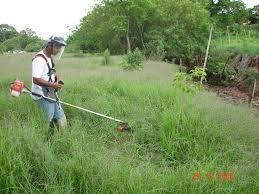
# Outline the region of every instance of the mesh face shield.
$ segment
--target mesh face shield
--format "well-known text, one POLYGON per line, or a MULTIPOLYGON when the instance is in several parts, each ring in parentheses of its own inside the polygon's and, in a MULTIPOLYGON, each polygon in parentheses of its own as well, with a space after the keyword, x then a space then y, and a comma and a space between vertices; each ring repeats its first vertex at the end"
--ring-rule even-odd
MULTIPOLYGON (((60 60, 63 54, 65 47, 66 46, 64 46, 58 47, 59 51, 51 57, 55 58, 53 59, 56 60, 60 60)), ((54 46, 55 48, 55 45, 54 46)))
POLYGON ((66 44, 63 38, 62 37, 52 36, 48 39, 48 45, 49 43, 53 45, 53 57, 55 60, 59 60, 61 57, 64 51, 66 44))

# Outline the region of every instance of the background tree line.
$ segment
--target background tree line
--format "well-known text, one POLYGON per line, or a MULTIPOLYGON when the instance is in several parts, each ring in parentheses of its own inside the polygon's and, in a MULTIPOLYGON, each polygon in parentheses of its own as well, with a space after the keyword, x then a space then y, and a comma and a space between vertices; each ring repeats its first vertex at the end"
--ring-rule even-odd
POLYGON ((124 54, 138 48, 148 57, 159 59, 167 58, 169 60, 175 59, 176 60, 182 59, 185 64, 195 64, 204 54, 206 48, 209 30, 210 26, 214 25, 214 30, 218 32, 223 32, 227 29, 241 30, 244 23, 251 24, 258 24, 259 20, 259 4, 252 9, 246 8, 245 4, 240 0, 145 0, 101 0, 86 16, 82 18, 80 26, 76 29, 68 39, 69 47, 69 51, 74 52, 82 51, 83 52, 103 52, 107 47, 112 54, 124 54))
MULTIPOLYGON (((240 31, 244 28, 242 24, 246 23, 258 30, 259 28, 259 4, 251 9, 247 9, 244 3, 240 0, 141 0, 101 0, 87 15, 82 18, 79 26, 68 38, 68 52, 88 52, 92 53, 97 52, 102 52, 107 49, 113 54, 124 54, 138 48, 149 58, 174 60, 179 61, 181 58, 185 64, 194 64, 201 60, 205 50, 210 26, 214 25, 214 35, 222 33, 224 34, 226 30, 240 31)), ((7 24, 0 24, 0 51, 4 52, 16 50, 24 50, 30 52, 38 51, 43 46, 43 40, 38 37, 35 32, 30 29, 26 29, 19 32, 13 27, 7 24)))
POLYGON ((34 52, 39 50, 42 46, 43 44, 43 40, 37 36, 35 32, 31 29, 28 28, 19 32, 12 26, 7 24, 0 24, 0 52, 5 52, 17 50, 30 52, 34 52))

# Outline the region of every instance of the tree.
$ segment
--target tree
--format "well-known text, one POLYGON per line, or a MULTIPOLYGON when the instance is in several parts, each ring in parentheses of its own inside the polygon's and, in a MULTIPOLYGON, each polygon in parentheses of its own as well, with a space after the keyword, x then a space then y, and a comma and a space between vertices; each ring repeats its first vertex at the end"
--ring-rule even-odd
POLYGON ((253 8, 249 10, 249 17, 248 18, 252 25, 253 24, 259 23, 259 4, 253 7, 253 8))
POLYGON ((198 3, 194 3, 188 0, 183 0, 179 2, 168 0, 159 0, 159 7, 162 9, 158 11, 159 15, 159 23, 156 28, 161 29, 164 40, 166 44, 166 55, 170 58, 183 59, 185 63, 190 65, 193 63, 192 59, 194 59, 196 55, 203 55, 205 50, 206 42, 207 40, 209 23, 208 18, 208 13, 206 9, 198 3))
POLYGON ((217 25, 220 27, 224 28, 227 26, 231 26, 236 24, 240 24, 239 25, 245 22, 246 22, 248 15, 248 11, 246 8, 245 3, 240 0, 220 0, 214 1, 216 0, 210 0, 210 2, 208 8, 209 11, 212 18, 213 18, 217 21, 217 25))
POLYGON ((6 50, 6 49, 1 43, 0 45, 0 54, 3 54, 6 50))
POLYGON ((132 48, 131 49, 132 46, 136 48, 137 47, 143 48, 144 46, 144 27, 149 24, 149 19, 153 18, 152 17, 152 11, 154 11, 154 2, 156 1, 150 0, 145 0, 141 1, 137 0, 115 0, 111 1, 107 0, 102 1, 104 2, 105 6, 107 6, 110 11, 111 14, 116 15, 116 16, 121 18, 121 20, 116 22, 114 22, 118 25, 114 27, 118 29, 119 29, 122 34, 125 38, 125 40, 127 44, 127 53, 131 52, 132 48))
POLYGON ((132 47, 137 47, 144 48, 144 28, 149 22, 149 18, 148 14, 151 14, 150 8, 152 4, 153 0, 146 0, 142 1, 132 0, 112 0, 114 1, 103 0, 101 4, 97 5, 89 14, 82 19, 79 29, 69 38, 69 41, 74 40, 71 42, 77 42, 81 45, 80 47, 84 49, 94 49, 100 52, 104 51, 107 47, 113 53, 123 53, 126 51, 130 51, 132 47))
POLYGON ((39 51, 42 47, 43 43, 40 41, 36 41, 29 43, 25 48, 24 50, 27 52, 34 52, 39 51))
POLYGON ((7 51, 17 50, 21 50, 21 48, 19 42, 19 37, 14 37, 9 39, 8 39, 3 42, 2 45, 5 49, 7 51))
POLYGON ((4 41, 12 38, 16 36, 17 36, 18 33, 14 27, 7 24, 0 24, 0 42, 4 42, 4 41))
POLYGON ((175 58, 183 58, 187 63, 191 63, 191 58, 197 55, 202 55, 205 49, 208 33, 209 14, 205 7, 201 2, 205 2, 205 0, 194 2, 187 0, 176 1, 168 0, 103 0, 100 4, 94 7, 94 9, 83 18, 79 27, 69 38, 68 42, 73 45, 73 48, 79 48, 85 52, 102 52, 108 48, 112 54, 123 54, 139 48, 148 55, 156 55, 156 58, 161 58, 165 55, 175 58))
POLYGON ((6 51, 19 50, 36 51, 40 49, 43 44, 43 41, 38 37, 34 31, 28 28, 24 30, 22 30, 22 31, 11 38, 5 40, 2 44, 5 47, 6 51))
POLYGON ((36 36, 36 32, 29 28, 25 28, 27 29, 20 31, 20 34, 23 35, 30 37, 35 37, 36 36))

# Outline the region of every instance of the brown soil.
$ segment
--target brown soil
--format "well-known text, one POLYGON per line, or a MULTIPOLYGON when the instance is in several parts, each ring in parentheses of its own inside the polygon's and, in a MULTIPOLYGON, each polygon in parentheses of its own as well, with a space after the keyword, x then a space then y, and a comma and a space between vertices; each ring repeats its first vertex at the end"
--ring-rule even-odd
MULTIPOLYGON (((249 97, 248 93, 241 91, 236 87, 217 86, 211 85, 206 85, 205 87, 207 91, 210 91, 216 93, 218 96, 223 98, 224 100, 232 102, 236 104, 245 103, 249 103, 249 97)), ((258 95, 254 97, 252 101, 252 105, 258 108, 259 108, 259 97, 258 95)))

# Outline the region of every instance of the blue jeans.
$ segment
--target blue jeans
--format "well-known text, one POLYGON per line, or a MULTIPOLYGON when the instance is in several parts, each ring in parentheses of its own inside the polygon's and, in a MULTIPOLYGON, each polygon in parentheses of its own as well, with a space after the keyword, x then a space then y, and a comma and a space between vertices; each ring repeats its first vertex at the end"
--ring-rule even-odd
POLYGON ((47 120, 48 124, 49 123, 54 119, 58 121, 62 121, 61 120, 66 122, 66 118, 63 110, 60 104, 59 106, 58 103, 54 103, 50 102, 47 100, 43 98, 40 99, 35 101, 37 102, 37 103, 43 111, 47 120))

